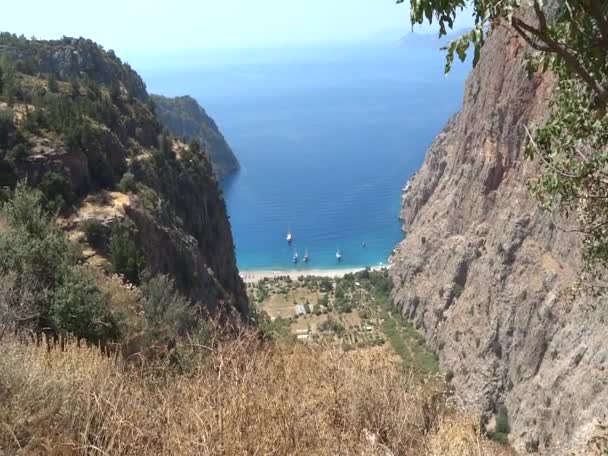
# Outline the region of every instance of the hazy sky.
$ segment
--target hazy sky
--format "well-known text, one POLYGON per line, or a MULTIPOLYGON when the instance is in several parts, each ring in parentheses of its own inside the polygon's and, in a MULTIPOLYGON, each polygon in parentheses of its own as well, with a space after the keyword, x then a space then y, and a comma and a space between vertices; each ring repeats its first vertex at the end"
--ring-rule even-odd
POLYGON ((353 41, 364 39, 385 37, 389 39, 409 31, 409 9, 405 4, 396 5, 394 0, 228 0, 106 0, 102 1, 80 0, 20 0, 3 2, 0 18, 0 30, 44 38, 56 38, 62 36, 82 36, 93 39, 107 48, 122 52, 263 47, 285 45, 353 41))

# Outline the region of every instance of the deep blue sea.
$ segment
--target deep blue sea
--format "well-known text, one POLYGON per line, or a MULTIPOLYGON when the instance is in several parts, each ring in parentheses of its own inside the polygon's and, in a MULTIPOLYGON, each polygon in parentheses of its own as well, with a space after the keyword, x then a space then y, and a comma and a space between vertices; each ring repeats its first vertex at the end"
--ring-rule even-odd
POLYGON ((267 269, 293 269, 292 256, 295 250, 302 256, 307 249, 311 258, 307 266, 299 262, 295 269, 337 268, 335 252, 340 248, 343 258, 341 268, 373 266, 385 261, 403 236, 398 218, 401 192, 407 180, 421 165, 426 149, 451 115, 459 109, 468 66, 458 64, 447 78, 443 73, 444 57, 442 52, 429 47, 408 48, 387 45, 250 51, 166 56, 157 60, 134 59, 130 62, 144 76, 150 92, 171 96, 189 94, 196 98, 216 121, 241 163, 242 170, 222 183, 237 249, 237 259, 240 270, 267 269), (294 238, 292 246, 286 245, 285 234, 290 227, 294 238))

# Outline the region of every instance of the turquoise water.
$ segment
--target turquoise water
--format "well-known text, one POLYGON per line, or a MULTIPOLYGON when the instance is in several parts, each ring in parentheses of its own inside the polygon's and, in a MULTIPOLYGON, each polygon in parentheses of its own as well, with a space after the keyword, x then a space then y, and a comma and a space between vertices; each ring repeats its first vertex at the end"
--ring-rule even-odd
POLYGON ((240 160, 242 170, 222 183, 237 249, 237 259, 240 269, 320 269, 337 267, 336 250, 340 249, 344 258, 339 267, 373 266, 386 261, 395 245, 403 236, 398 218, 401 190, 408 179, 421 165, 427 147, 449 118, 460 106, 467 66, 457 66, 448 78, 443 75, 443 53, 427 48, 411 49, 388 46, 384 48, 363 47, 250 52, 192 56, 175 56, 154 65, 149 62, 134 65, 143 75, 150 91, 170 96, 188 94, 194 96, 215 119, 240 160), (312 260, 306 265, 292 263, 293 252, 298 251, 301 259, 307 249, 312 260), (285 235, 289 226, 295 239, 290 247, 286 242, 285 235))

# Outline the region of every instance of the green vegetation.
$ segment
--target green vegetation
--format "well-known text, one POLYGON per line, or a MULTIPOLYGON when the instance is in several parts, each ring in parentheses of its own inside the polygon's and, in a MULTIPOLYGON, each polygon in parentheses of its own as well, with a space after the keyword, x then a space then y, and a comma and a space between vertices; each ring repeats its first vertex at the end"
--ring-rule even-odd
MULTIPOLYGON (((556 12, 550 11, 542 0, 532 0, 531 15, 522 14, 523 4, 518 0, 507 0, 498 2, 473 2, 475 28, 447 46, 447 72, 456 53, 461 60, 466 59, 468 47, 474 48, 474 64, 478 62, 485 37, 497 24, 508 27, 529 44, 532 50, 527 59, 530 73, 550 70, 560 78, 553 94, 551 114, 545 124, 536 130, 532 127, 526 130, 529 146, 526 154, 531 158, 540 157, 543 167, 539 177, 531 183, 531 189, 546 209, 559 211, 567 216, 571 215, 576 218, 576 228, 584 235, 583 252, 588 268, 592 270, 608 265, 608 174, 606 170, 608 162, 608 39, 608 3, 602 0, 574 0, 556 3, 556 12)), ((436 19, 440 27, 440 35, 445 35, 467 3, 465 0, 410 0, 412 25, 436 19)))
POLYGON ((43 208, 43 193, 19 184, 12 199, 5 203, 2 210, 7 222, 7 229, 0 231, 0 276, 4 278, 12 277, 13 286, 5 291, 6 295, 0 299, 6 302, 1 320, 8 320, 9 324, 28 325, 36 329, 47 328, 56 331, 65 331, 90 340, 110 339, 116 335, 116 325, 112 315, 108 311, 92 277, 84 272, 77 264, 77 258, 65 236, 43 208))
POLYGON ((160 275, 148 279, 142 286, 144 297, 144 313, 146 325, 145 330, 146 337, 155 340, 163 338, 176 338, 186 336, 195 326, 196 320, 191 303, 176 290, 174 283, 168 276, 160 275))
POLYGON ((198 103, 193 98, 186 96, 182 97, 170 98, 154 95, 150 98, 154 104, 154 109, 164 127, 178 138, 183 138, 185 143, 191 143, 183 158, 187 161, 194 160, 210 161, 218 177, 222 177, 239 168, 238 161, 215 123, 198 103))
POLYGON ((134 237, 137 231, 134 223, 129 218, 115 220, 113 224, 110 244, 111 262, 113 271, 124 276, 127 280, 136 285, 140 283, 141 275, 144 269, 144 260, 142 255, 134 242, 134 237))
MULTIPOLYGON (((125 158, 131 149, 143 149, 156 146, 160 127, 155 115, 148 107, 145 86, 137 74, 112 53, 103 52, 102 48, 89 40, 63 39, 59 41, 45 41, 31 40, 0 32, 0 101, 6 102, 12 109, 0 109, 0 171, 0 186, 14 187, 16 180, 11 169, 25 161, 33 147, 44 137, 47 141, 46 146, 55 149, 65 148, 72 152, 85 154, 90 179, 74 192, 65 175, 56 170, 31 183, 41 189, 57 210, 65 210, 92 189, 111 188, 122 178, 127 166, 125 158), (66 64, 60 72, 49 62, 54 58, 47 58, 58 48, 72 50, 95 60, 95 65, 83 65, 82 72, 66 64), (17 110, 24 114, 20 120, 13 114, 17 110)), ((134 190, 128 176, 122 185, 134 190)))
POLYGON ((114 317, 109 310, 108 306, 96 285, 93 276, 81 268, 70 268, 62 279, 62 283, 54 290, 50 312, 52 322, 56 328, 64 332, 84 338, 90 341, 97 341, 116 340, 118 336, 118 327, 114 317))
POLYGON ((123 193, 134 192, 137 190, 136 184, 136 180, 134 175, 130 172, 126 172, 122 177, 117 186, 118 190, 123 193))
POLYGON ((292 322, 292 318, 286 319, 279 317, 273 320, 270 317, 266 312, 257 310, 254 304, 251 304, 252 314, 251 321, 264 339, 269 340, 277 340, 284 341, 289 340, 293 341, 294 337, 290 332, 290 327, 292 322))
POLYGON ((256 302, 256 309, 253 320, 268 338, 284 338, 295 328, 305 341, 339 342, 344 351, 385 346, 400 356, 405 367, 427 375, 437 374, 439 369, 436 355, 429 350, 422 335, 413 328, 410 322, 394 311, 391 298, 392 280, 387 270, 365 270, 348 274, 341 278, 333 279, 325 277, 303 276, 294 281, 288 276, 262 280, 249 286, 249 294, 256 302), (303 316, 295 318, 295 304, 302 304, 306 308, 310 298, 313 302, 317 295, 317 303, 303 316), (290 305, 294 306, 289 318, 283 314, 272 321, 266 310, 270 312, 277 308, 283 309, 290 305), (302 326, 302 320, 307 325, 307 331, 302 326))
MULTIPOLYGON (((194 310, 198 306, 181 296, 169 277, 148 277, 139 233, 133 220, 125 216, 121 206, 126 203, 147 222, 171 231, 171 235, 214 238, 213 225, 202 235, 190 213, 195 202, 184 199, 184 193, 194 196, 204 193, 206 217, 213 221, 223 216, 214 200, 217 185, 205 155, 196 140, 185 146, 161 128, 143 81, 128 65, 90 40, 64 38, 52 41, 30 39, 0 32, 0 202, 3 206, 0 216, 0 324, 26 326, 56 334, 70 334, 100 343, 145 332, 147 337, 132 344, 144 348, 157 340, 161 346, 171 339, 197 337, 199 316, 194 310), (85 259, 68 240, 60 226, 73 230, 73 220, 81 220, 79 228, 98 255, 85 259), (128 198, 109 196, 113 189, 130 194, 128 198), (18 183, 18 176, 28 176, 28 182, 35 190, 18 183), (85 262, 101 267, 86 267, 85 262)), ((185 257, 173 258, 171 267, 181 292, 187 292, 198 278, 191 276, 185 257)), ((233 290, 226 291, 218 281, 215 285, 230 306, 233 290)))
POLYGON ((319 330, 323 332, 324 331, 332 332, 338 336, 343 336, 346 330, 342 323, 330 317, 319 326, 319 330))
MULTIPOLYGON (((79 256, 44 207, 44 194, 19 182, 12 197, 3 205, 0 216, 6 222, 0 231, 0 326, 25 326, 38 331, 42 330, 56 334, 69 334, 94 342, 109 342, 140 331, 144 336, 138 343, 140 350, 174 341, 200 336, 200 318, 195 312, 196 306, 178 292, 173 281, 165 275, 154 276, 144 271, 140 256, 131 239, 134 232, 133 223, 128 219, 114 221, 112 233, 111 246, 114 270, 130 280, 136 279, 142 282, 141 291, 86 267, 79 262, 79 256)), ((83 221, 82 227, 89 242, 96 244, 105 239, 106 230, 100 222, 94 219, 83 221)))
POLYGON ((508 444, 509 439, 510 427, 507 408, 503 405, 498 407, 498 409, 495 418, 495 431, 489 434, 489 437, 498 442, 505 445, 508 444))
POLYGON ((106 239, 107 233, 106 227, 98 219, 92 218, 83 220, 80 224, 80 227, 83 232, 88 243, 92 246, 97 248, 102 247, 103 243, 106 239))

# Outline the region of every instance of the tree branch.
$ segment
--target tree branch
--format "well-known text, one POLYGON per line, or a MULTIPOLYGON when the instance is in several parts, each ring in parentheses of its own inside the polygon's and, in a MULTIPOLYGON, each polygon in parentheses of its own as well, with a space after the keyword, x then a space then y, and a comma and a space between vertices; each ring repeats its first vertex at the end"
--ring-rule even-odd
POLYGON ((597 24, 603 39, 602 40, 604 46, 608 45, 608 19, 604 14, 602 10, 602 0, 590 0, 590 4, 587 10, 592 17, 596 20, 597 24))
POLYGON ((577 54, 568 50, 567 46, 554 40, 550 35, 546 19, 544 13, 537 3, 534 7, 539 23, 540 29, 533 27, 517 17, 512 17, 511 24, 521 37, 535 49, 544 52, 548 52, 557 54, 564 59, 564 60, 574 73, 597 95, 600 108, 604 109, 608 100, 608 92, 602 86, 586 69, 581 62, 577 54), (522 31, 527 32, 545 45, 542 46, 537 43, 531 44, 533 40, 522 31))
POLYGON ((566 178, 573 179, 578 179, 580 176, 564 172, 556 167, 549 161, 546 158, 534 140, 534 139, 526 125, 524 124, 523 126, 528 137, 530 142, 537 151, 543 162, 553 171, 559 175, 566 178))
POLYGON ((517 21, 514 19, 511 25, 515 30, 519 36, 523 38, 530 47, 537 51, 542 52, 552 52, 552 49, 548 47, 540 45, 529 36, 521 27, 518 20, 517 21))

